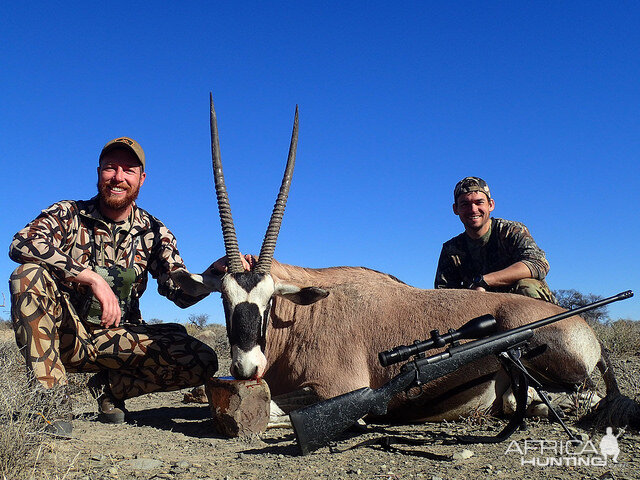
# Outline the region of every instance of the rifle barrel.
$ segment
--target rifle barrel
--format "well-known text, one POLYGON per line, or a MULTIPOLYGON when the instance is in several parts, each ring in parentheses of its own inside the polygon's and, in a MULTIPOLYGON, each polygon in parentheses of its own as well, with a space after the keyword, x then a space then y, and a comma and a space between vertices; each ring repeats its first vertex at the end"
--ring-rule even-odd
POLYGON ((616 295, 573 309, 568 310, 565 312, 549 317, 518 327, 508 330, 510 332, 517 332, 529 329, 535 329, 575 315, 604 306, 611 303, 633 297, 634 293, 630 290, 627 290, 616 295))

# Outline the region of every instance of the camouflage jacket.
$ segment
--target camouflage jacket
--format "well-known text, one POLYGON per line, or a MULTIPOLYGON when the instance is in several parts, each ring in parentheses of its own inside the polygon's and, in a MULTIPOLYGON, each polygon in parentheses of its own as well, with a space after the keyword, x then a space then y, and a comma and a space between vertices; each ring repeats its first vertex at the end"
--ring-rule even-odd
POLYGON ((134 204, 132 214, 124 228, 118 229, 116 223, 103 217, 99 212, 97 197, 87 201, 63 201, 53 204, 15 235, 10 246, 9 256, 18 263, 35 263, 45 266, 59 281, 60 289, 76 308, 88 292, 88 287, 69 281, 86 268, 120 266, 134 269, 135 273, 129 316, 123 321, 140 324, 141 318, 138 300, 147 287, 149 273, 157 280, 158 292, 183 308, 193 305, 207 295, 193 296, 182 290, 171 278, 174 273, 186 268, 176 246, 176 239, 169 229, 159 220, 134 204))
POLYGON ((530 270, 533 278, 543 281, 549 270, 549 265, 545 257, 545 253, 536 244, 525 225, 521 223, 497 218, 491 218, 491 230, 484 239, 473 240, 464 232, 444 243, 442 249, 439 260, 434 284, 435 288, 468 288, 475 276, 501 270, 519 261, 523 262, 530 270))

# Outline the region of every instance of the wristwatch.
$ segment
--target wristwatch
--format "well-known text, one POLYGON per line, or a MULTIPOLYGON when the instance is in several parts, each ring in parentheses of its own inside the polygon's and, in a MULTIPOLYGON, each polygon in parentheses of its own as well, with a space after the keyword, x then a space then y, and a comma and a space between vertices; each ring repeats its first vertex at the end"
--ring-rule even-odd
POLYGON ((484 279, 483 275, 477 275, 472 279, 472 283, 469 287, 470 289, 474 289, 478 287, 481 287, 486 289, 490 287, 484 279))

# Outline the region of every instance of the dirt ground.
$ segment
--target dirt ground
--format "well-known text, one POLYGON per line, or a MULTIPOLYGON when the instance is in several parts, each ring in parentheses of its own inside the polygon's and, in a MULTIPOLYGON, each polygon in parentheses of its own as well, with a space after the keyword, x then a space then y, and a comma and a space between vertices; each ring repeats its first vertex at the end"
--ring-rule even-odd
MULTIPOLYGON (((448 480, 474 478, 521 479, 640 479, 640 434, 630 431, 621 433, 616 430, 619 455, 615 464, 611 456, 602 458, 601 442, 605 432, 593 432, 575 427, 574 419, 569 418, 569 424, 588 440, 580 447, 566 443, 567 437, 558 424, 550 424, 547 420, 528 421, 526 429, 516 432, 507 442, 491 445, 462 445, 450 440, 456 434, 494 434, 504 425, 501 421, 484 417, 457 423, 413 425, 374 425, 347 433, 333 447, 324 447, 307 456, 301 456, 292 430, 279 428, 248 438, 226 438, 215 432, 208 405, 183 403, 184 391, 148 395, 127 401, 130 417, 125 425, 105 425, 96 420, 96 404, 87 398, 76 399, 73 439, 67 440, 51 440, 40 451, 31 476, 35 479, 280 479, 405 479, 448 480), (381 438, 390 435, 430 440, 425 446, 397 445, 403 451, 386 451, 376 444, 348 449, 366 440, 381 438)), ((635 357, 623 363, 627 373, 640 371, 640 361, 635 357)))

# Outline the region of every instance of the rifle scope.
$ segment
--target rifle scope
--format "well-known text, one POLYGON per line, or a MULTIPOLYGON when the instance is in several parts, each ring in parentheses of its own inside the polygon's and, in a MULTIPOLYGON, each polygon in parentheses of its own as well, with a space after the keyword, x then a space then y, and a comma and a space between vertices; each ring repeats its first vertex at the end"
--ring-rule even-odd
POLYGON ((439 330, 431 330, 431 339, 423 341, 417 341, 410 345, 399 346, 389 350, 378 353, 379 363, 384 367, 407 360, 413 356, 434 348, 439 348, 462 339, 476 339, 484 337, 497 331, 497 321, 492 315, 486 314, 481 316, 474 318, 466 323, 457 330, 451 329, 444 335, 440 335, 439 330))

